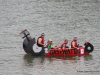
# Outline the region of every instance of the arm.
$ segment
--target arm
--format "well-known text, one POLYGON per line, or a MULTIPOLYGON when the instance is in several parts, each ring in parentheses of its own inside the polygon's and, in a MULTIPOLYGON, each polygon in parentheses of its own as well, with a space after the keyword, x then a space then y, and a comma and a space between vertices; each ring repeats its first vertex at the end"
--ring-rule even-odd
POLYGON ((52 48, 56 49, 60 47, 58 46, 53 46, 52 48))
POLYGON ((77 45, 79 46, 79 42, 77 45))
POLYGON ((41 43, 42 39, 40 37, 38 40, 38 44, 42 45, 46 45, 41 43))
POLYGON ((69 45, 68 47, 66 43, 65 49, 66 48, 69 48, 69 45))

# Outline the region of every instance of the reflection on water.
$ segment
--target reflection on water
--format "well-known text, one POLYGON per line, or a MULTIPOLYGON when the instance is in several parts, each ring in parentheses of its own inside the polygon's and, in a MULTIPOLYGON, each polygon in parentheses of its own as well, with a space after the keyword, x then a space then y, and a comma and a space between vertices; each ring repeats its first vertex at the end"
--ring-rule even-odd
POLYGON ((72 61, 76 61, 74 60, 78 61, 82 61, 82 62, 86 61, 93 60, 92 55, 76 56, 56 56, 52 57, 38 56, 39 57, 35 56, 31 56, 27 54, 25 54, 23 60, 24 58, 24 61, 26 65, 29 64, 28 66, 32 66, 40 64, 43 65, 43 64, 46 60, 50 62, 48 63, 51 63, 55 61, 68 61, 66 60, 72 61))
POLYGON ((45 57, 43 56, 39 57, 33 56, 31 56, 27 54, 25 54, 23 60, 24 58, 25 65, 32 66, 40 63, 43 64, 44 62, 45 57))
POLYGON ((93 56, 91 55, 85 55, 84 58, 85 61, 93 60, 93 56))
POLYGON ((31 69, 31 71, 32 69, 34 73, 35 72, 37 71, 41 72, 36 75, 41 74, 42 71, 43 73, 46 72, 51 74, 52 73, 56 74, 55 75, 59 74, 58 69, 60 72, 60 74, 66 74, 67 71, 67 74, 77 74, 75 75, 79 74, 76 72, 82 70, 87 70, 84 68, 88 67, 87 63, 89 64, 90 63, 85 61, 88 61, 93 59, 92 56, 93 55, 90 55, 86 56, 88 55, 82 56, 73 56, 65 57, 67 56, 62 56, 58 57, 60 56, 52 57, 43 57, 45 56, 41 57, 37 57, 31 56, 27 54, 25 55, 24 55, 23 59, 24 63, 22 64, 26 67, 23 68, 27 68, 27 71, 31 69))

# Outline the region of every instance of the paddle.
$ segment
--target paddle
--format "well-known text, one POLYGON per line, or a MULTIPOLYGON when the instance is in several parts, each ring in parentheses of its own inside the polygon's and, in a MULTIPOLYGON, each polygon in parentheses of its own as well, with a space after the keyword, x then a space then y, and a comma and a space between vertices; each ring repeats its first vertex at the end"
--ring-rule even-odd
POLYGON ((51 42, 50 44, 49 51, 51 51, 51 42))

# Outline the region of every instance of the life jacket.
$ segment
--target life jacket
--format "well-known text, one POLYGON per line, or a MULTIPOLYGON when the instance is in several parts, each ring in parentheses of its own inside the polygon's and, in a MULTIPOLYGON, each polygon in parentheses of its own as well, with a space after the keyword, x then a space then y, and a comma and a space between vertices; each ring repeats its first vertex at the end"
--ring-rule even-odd
POLYGON ((67 43, 63 42, 60 47, 61 49, 63 46, 64 43, 66 47, 67 43))
POLYGON ((41 43, 44 44, 44 39, 41 35, 40 38, 39 36, 37 40, 37 44, 39 47, 43 47, 43 45, 38 44, 38 39, 41 38, 42 39, 41 43))
POLYGON ((78 47, 77 42, 74 41, 74 39, 71 43, 71 48, 73 48, 72 42, 75 42, 75 47, 78 47))
MULTIPOLYGON (((46 46, 47 46, 47 48, 50 43, 49 41, 46 46)), ((53 45, 52 43, 51 45, 53 45)))

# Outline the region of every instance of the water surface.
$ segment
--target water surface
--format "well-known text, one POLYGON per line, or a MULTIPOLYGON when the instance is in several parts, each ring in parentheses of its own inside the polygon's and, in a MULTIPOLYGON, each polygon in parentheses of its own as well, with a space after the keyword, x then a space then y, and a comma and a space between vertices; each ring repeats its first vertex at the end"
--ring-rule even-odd
POLYGON ((99 66, 100 60, 100 33, 100 0, 0 0, 0 49, 0 75, 49 75, 85 75, 83 74, 92 75, 96 75, 100 74, 100 64, 99 66), (94 50, 90 55, 86 56, 65 57, 35 57, 27 55, 24 51, 22 46, 23 40, 19 35, 20 32, 25 29, 26 29, 30 32, 31 36, 37 38, 43 31, 45 34, 45 43, 47 43, 48 39, 52 37, 54 45, 61 45, 65 38, 69 40, 68 45, 70 46, 71 41, 72 41, 75 36, 77 37, 80 44, 82 46, 84 45, 85 41, 87 41, 93 44, 94 48, 94 50), (93 71, 91 72, 85 72, 87 71, 93 71))

